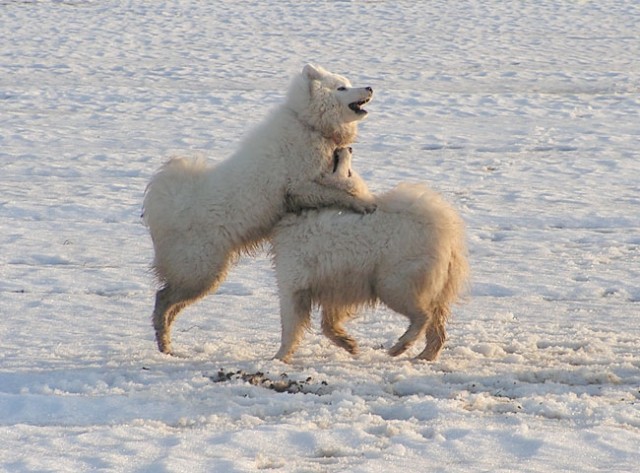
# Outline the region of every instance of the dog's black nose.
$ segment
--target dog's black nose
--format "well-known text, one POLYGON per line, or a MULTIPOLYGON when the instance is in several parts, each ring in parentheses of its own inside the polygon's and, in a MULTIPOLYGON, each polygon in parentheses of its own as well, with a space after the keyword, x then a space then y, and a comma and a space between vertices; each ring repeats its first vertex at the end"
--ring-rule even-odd
POLYGON ((371 93, 373 93, 373 89, 370 87, 366 87, 365 89, 371 93))

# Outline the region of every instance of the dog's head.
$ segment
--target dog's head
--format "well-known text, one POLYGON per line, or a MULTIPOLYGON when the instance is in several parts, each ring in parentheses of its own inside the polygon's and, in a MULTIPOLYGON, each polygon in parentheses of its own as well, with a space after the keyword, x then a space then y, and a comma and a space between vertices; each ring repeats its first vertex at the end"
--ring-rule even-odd
POLYGON ((328 136, 338 135, 339 139, 334 140, 338 146, 348 145, 355 137, 357 122, 366 117, 368 112, 362 107, 372 100, 374 90, 370 87, 353 87, 348 79, 340 75, 332 73, 318 66, 307 64, 303 69, 300 75, 295 79, 289 92, 288 103, 300 118, 313 128, 318 129, 323 135, 328 136))
POLYGON ((369 113, 362 107, 372 99, 374 90, 370 87, 355 88, 347 78, 340 75, 331 73, 318 66, 307 64, 303 69, 302 73, 309 82, 312 103, 316 103, 319 106, 325 106, 328 110, 334 108, 338 119, 338 115, 341 116, 343 122, 347 122, 358 121, 364 118, 369 113))
POLYGON ((344 147, 342 148, 338 148, 334 151, 333 158, 333 173, 339 175, 340 177, 347 178, 352 176, 351 169, 351 162, 353 151, 352 147, 344 147))

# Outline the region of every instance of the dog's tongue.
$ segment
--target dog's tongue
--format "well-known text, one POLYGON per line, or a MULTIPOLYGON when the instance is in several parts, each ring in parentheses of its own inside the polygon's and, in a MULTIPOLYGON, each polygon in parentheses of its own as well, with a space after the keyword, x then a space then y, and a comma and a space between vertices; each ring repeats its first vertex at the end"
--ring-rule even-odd
POLYGON ((368 113, 367 111, 361 108, 361 106, 367 103, 367 101, 361 101, 357 102, 353 102, 349 104, 349 108, 358 114, 364 114, 368 113))

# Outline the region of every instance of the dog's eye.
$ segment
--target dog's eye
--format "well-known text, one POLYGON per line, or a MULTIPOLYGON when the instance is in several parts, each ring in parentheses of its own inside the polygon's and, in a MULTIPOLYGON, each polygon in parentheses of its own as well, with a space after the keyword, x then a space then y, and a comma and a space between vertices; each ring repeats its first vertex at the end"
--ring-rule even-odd
POLYGON ((341 86, 336 89, 339 91, 346 91, 347 89, 346 87, 342 86, 341 86))

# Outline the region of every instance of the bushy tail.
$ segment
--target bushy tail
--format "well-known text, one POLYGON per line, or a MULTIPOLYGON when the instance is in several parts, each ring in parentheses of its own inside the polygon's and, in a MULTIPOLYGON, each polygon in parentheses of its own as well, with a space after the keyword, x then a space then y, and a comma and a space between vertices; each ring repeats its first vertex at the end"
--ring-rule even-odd
POLYGON ((448 276, 439 298, 437 302, 440 307, 444 308, 448 311, 450 306, 458 300, 466 292, 468 284, 470 271, 467 256, 467 252, 464 237, 464 227, 460 224, 460 232, 457 238, 451 238, 451 256, 448 267, 448 276))
POLYGON ((464 223, 457 211, 436 192, 431 191, 422 195, 423 205, 428 206, 432 217, 432 225, 434 229, 434 236, 439 242, 438 247, 442 249, 438 257, 439 263, 446 266, 445 276, 441 290, 433 300, 434 312, 439 313, 445 318, 449 317, 451 305, 458 301, 466 289, 469 277, 469 266, 467 256, 466 241, 464 223))
POLYGON ((404 213, 426 229, 429 239, 426 243, 429 247, 429 252, 433 258, 433 265, 425 282, 424 293, 430 296, 429 304, 433 311, 440 312, 445 319, 448 315, 450 306, 458 300, 466 287, 469 276, 469 267, 467 259, 464 224, 461 218, 454 208, 443 199, 441 195, 422 184, 413 184, 403 183, 380 197, 378 201, 380 211, 404 213))
POLYGON ((143 205, 143 219, 149 230, 154 241, 167 232, 180 228, 187 228, 192 219, 199 193, 203 186, 203 181, 206 173, 207 165, 204 158, 174 158, 169 161, 154 175, 146 189, 143 205))

